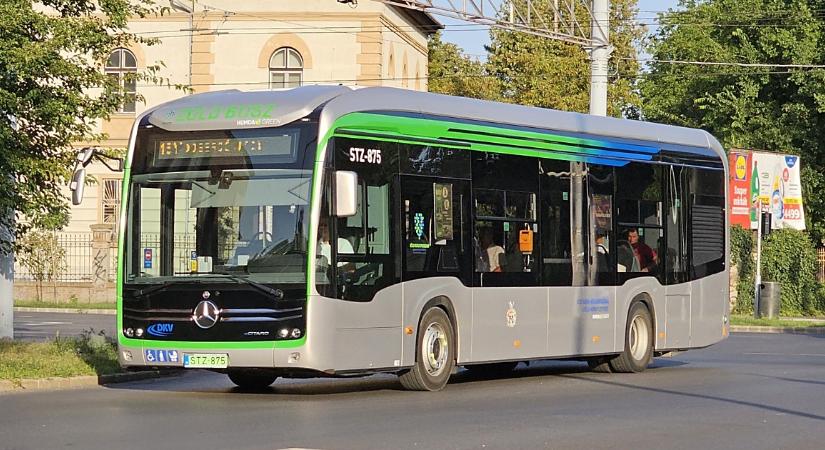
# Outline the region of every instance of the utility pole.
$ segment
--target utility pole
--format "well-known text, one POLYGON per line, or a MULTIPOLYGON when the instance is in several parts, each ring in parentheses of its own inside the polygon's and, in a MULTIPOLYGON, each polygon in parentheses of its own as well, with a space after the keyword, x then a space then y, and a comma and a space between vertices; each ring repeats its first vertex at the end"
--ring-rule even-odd
POLYGON ((591 65, 590 115, 607 116, 608 63, 612 48, 609 43, 609 0, 593 0, 592 7, 591 25, 592 47, 590 51, 591 65))
MULTIPOLYGON (((0 210, 0 218, 4 215, 6 220, 0 220, 0 242, 8 242, 8 253, 4 252, 0 245, 0 340, 5 338, 14 339, 13 322, 13 291, 14 269, 14 252, 13 248, 14 238, 14 230, 13 228, 15 213, 14 209, 8 210, 0 210)), ((14 116, 10 116, 12 130, 17 131, 18 127, 17 121, 14 116)))
MULTIPOLYGON (((14 254, 10 244, 8 253, 3 252, 0 248, 0 340, 5 338, 14 339, 13 326, 13 291, 14 269, 14 254)), ((4 222, 0 220, 0 241, 12 243, 14 234, 12 230, 1 224, 4 222)), ((0 214, 8 215, 9 223, 12 223, 14 216, 14 211, 2 211, 0 214)))
MULTIPOLYGON (((571 204, 571 252, 574 263, 573 286, 593 285, 595 281, 595 256, 597 251, 594 239, 585 240, 586 236, 595 236, 595 225, 588 198, 584 193, 587 180, 587 170, 584 163, 571 162, 571 199, 575 199, 571 204), (589 224, 589 233, 585 233, 583 229, 585 223, 589 224), (589 214, 591 220, 585 220, 585 214, 589 214)), ((591 19, 591 43, 589 51, 591 63, 590 115, 607 116, 608 63, 612 48, 609 43, 609 0, 592 0, 591 19)))

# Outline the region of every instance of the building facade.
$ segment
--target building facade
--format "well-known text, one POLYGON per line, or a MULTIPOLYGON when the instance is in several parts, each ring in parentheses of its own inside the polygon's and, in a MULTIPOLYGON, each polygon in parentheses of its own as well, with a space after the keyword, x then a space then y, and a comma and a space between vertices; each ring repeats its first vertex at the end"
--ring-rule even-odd
MULTIPOLYGON (((427 38, 442 26, 428 14, 372 1, 361 1, 353 5, 327 0, 280 1, 260 0, 233 1, 229 0, 175 0, 169 13, 156 17, 136 18, 129 23, 129 30, 142 37, 158 39, 155 45, 134 45, 114 51, 102 69, 140 99, 128 101, 98 128, 109 137, 101 143, 78 143, 78 147, 95 144, 106 148, 125 149, 135 118, 146 109, 189 94, 226 89, 254 90, 296 87, 309 84, 336 84, 366 86, 389 86, 417 90, 427 90, 427 38), (164 81, 157 84, 127 81, 129 72, 141 73, 154 66, 159 66, 156 75, 164 81)), ((121 175, 96 162, 86 170, 98 183, 86 187, 83 204, 71 207, 71 220, 58 237, 66 252, 66 269, 59 281, 101 283, 114 277, 114 230, 120 205, 121 175), (107 237, 111 250, 105 263, 107 270, 95 269, 102 262, 94 254, 93 241, 107 237)), ((19 264, 16 268, 17 279, 23 281, 32 277, 19 264)), ((31 298, 30 291, 17 289, 16 297, 31 298)))

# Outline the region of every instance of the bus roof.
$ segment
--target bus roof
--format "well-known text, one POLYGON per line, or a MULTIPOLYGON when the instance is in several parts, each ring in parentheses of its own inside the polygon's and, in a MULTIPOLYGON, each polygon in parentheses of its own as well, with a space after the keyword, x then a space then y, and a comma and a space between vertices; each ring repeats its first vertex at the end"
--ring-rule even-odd
MULTIPOLYGON (((709 133, 703 130, 634 120, 598 116, 468 98, 382 87, 373 87, 349 92, 332 99, 324 108, 321 118, 322 135, 336 119, 351 112, 390 111, 414 113, 532 128, 569 133, 584 134, 601 137, 653 142, 680 146, 684 152, 688 146, 712 150, 725 165, 727 159, 720 143, 709 133)), ((706 154, 707 150, 697 153, 706 154)))
POLYGON ((704 130, 625 119, 605 117, 475 99, 385 87, 352 88, 343 86, 323 86, 315 85, 286 90, 256 91, 225 90, 193 95, 163 104, 145 113, 151 124, 170 131, 214 130, 232 128, 263 128, 285 124, 306 116, 322 105, 321 135, 325 135, 336 119, 352 112, 393 112, 421 114, 562 132, 700 148, 710 149, 725 163, 727 158, 723 149, 717 140, 704 130))

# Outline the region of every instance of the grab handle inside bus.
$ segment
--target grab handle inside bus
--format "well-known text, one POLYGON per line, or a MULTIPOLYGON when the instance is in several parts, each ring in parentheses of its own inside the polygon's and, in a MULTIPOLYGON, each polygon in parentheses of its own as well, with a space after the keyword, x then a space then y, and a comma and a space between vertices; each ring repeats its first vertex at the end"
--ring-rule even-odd
POLYGON ((335 194, 334 215, 338 217, 347 217, 355 215, 357 211, 357 190, 358 184, 356 172, 346 171, 335 171, 335 194))

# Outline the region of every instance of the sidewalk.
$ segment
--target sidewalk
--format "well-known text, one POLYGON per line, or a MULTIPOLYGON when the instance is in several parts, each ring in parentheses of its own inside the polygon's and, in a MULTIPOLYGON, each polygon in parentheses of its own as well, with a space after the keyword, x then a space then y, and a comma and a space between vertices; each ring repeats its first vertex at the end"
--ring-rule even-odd
POLYGON ((14 306, 14 312, 30 312, 53 313, 63 313, 86 314, 116 315, 116 309, 93 309, 71 308, 54 308, 50 307, 46 308, 36 307, 22 307, 14 306))

